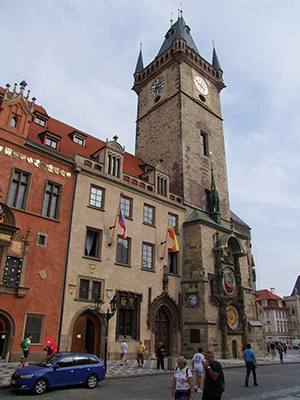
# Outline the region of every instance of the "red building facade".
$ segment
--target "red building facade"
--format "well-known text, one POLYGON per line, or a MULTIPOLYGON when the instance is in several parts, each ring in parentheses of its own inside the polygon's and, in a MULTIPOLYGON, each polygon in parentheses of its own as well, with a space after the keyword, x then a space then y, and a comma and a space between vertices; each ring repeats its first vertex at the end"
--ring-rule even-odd
POLYGON ((74 179, 73 162, 60 147, 60 137, 53 128, 56 121, 50 119, 45 110, 34 103, 35 99, 29 100, 25 93, 26 82, 21 82, 18 94, 16 84, 13 91, 9 91, 9 85, 4 89, 0 87, 0 186, 1 190, 0 209, 0 358, 16 362, 20 357, 20 343, 24 336, 33 335, 31 351, 37 353, 33 358, 38 358, 44 354, 45 336, 58 337, 61 312, 64 274, 74 179))

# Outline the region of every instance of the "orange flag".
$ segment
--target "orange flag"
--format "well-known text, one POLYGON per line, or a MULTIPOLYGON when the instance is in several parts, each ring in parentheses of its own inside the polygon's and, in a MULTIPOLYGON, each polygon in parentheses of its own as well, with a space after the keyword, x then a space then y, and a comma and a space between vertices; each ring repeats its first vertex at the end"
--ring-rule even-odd
POLYGON ((173 226, 171 225, 169 233, 170 238, 173 240, 174 240, 174 244, 172 249, 168 251, 171 252, 177 252, 179 251, 179 247, 177 239, 173 226))

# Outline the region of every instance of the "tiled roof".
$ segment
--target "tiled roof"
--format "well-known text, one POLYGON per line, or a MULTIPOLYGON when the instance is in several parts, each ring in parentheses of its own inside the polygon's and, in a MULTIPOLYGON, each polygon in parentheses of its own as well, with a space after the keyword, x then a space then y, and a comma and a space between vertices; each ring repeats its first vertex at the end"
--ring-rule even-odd
POLYGON ((257 290, 256 292, 257 298, 256 296, 256 301, 259 301, 264 299, 271 300, 283 300, 282 298, 274 294, 270 291, 266 289, 261 289, 263 290, 257 290))
MULTIPOLYGON (((34 112, 47 116, 46 128, 34 122, 31 123, 28 132, 28 139, 32 142, 37 143, 39 147, 43 147, 48 150, 50 148, 43 144, 42 134, 47 132, 56 136, 60 137, 58 149, 51 149, 53 154, 62 155, 69 158, 74 159, 76 154, 77 154, 87 157, 91 157, 91 155, 100 149, 105 146, 105 142, 99 139, 77 129, 54 118, 49 117, 45 109, 36 104, 34 106, 34 112), (73 132, 83 135, 85 139, 85 146, 82 146, 72 140, 72 134, 73 132)), ((123 163, 123 173, 133 176, 137 178, 144 172, 140 166, 143 165, 143 161, 137 157, 129 153, 125 153, 123 163)), ((4 96, 5 89, 0 86, 0 95, 4 96)), ((12 92, 9 92, 9 96, 11 96, 12 92)))

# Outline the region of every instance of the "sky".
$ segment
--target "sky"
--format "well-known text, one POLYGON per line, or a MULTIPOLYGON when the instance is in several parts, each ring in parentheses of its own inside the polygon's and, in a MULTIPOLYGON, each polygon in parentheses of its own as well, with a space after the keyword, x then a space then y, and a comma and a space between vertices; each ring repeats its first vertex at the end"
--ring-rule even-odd
POLYGON ((172 0, 0 0, 0 35, 1 39, 0 85, 19 83, 25 79, 31 97, 37 97, 37 103, 45 108, 50 116, 103 140, 117 136, 127 152, 134 153, 137 96, 132 90, 134 72, 141 43, 143 51, 144 66, 149 64, 156 56, 172 19, 177 20, 178 8, 182 8, 184 19, 191 29, 191 34, 202 57, 212 62, 212 41, 214 40, 226 87, 221 93, 231 209, 252 228, 252 248, 257 274, 257 289, 269 289, 273 287, 279 296, 289 296, 300 273, 300 262, 297 254, 300 216, 300 159, 299 155, 300 139, 300 45, 300 0, 190 0, 181 2, 172 0))

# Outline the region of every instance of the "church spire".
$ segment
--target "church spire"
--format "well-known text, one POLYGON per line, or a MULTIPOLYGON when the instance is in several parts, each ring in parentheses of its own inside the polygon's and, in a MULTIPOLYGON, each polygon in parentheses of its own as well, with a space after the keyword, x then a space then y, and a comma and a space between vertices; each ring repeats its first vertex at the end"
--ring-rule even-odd
POLYGON ((213 52, 212 63, 213 67, 217 70, 222 70, 217 54, 215 49, 214 40, 213 43, 213 52))
POLYGON ((211 189, 209 195, 209 212, 212 219, 219 224, 221 223, 220 213, 219 202, 219 197, 217 189, 215 183, 213 169, 213 162, 211 159, 211 189))
POLYGON ((136 66, 135 73, 141 72, 144 68, 142 53, 142 43, 140 43, 140 50, 136 66))

